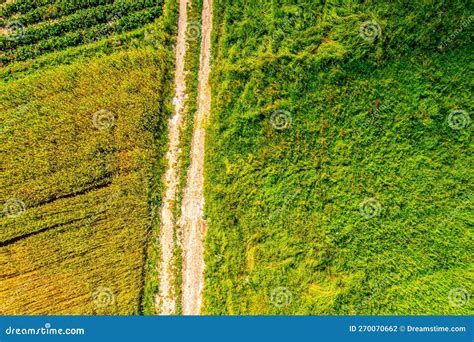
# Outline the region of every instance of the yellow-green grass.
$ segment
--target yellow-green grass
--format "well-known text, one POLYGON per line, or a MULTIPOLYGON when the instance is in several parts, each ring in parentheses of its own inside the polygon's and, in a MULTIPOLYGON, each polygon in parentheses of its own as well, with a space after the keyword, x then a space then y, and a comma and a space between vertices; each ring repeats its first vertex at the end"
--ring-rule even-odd
POLYGON ((1 86, 0 115, 2 126, 1 172, 0 203, 16 198, 24 203, 26 211, 14 216, 5 211, 0 218, 0 297, 2 314, 131 314, 139 312, 146 244, 151 224, 150 193, 154 191, 154 166, 161 155, 167 109, 162 106, 167 91, 169 52, 142 47, 99 59, 63 66, 1 86), (105 308, 93 301, 94 291, 104 292, 112 299, 105 308), (110 121, 99 121, 106 114, 110 121))

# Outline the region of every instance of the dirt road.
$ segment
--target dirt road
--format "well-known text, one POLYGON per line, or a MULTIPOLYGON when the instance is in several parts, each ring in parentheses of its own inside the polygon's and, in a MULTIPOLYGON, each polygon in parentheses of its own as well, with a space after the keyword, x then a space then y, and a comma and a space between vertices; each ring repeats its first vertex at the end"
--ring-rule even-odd
POLYGON ((173 209, 177 193, 177 188, 179 180, 179 174, 178 163, 180 151, 179 147, 180 139, 180 129, 182 125, 184 112, 184 105, 186 97, 185 68, 186 39, 187 17, 187 0, 180 0, 178 33, 175 50, 176 57, 175 84, 175 96, 173 100, 174 108, 174 114, 169 122, 168 129, 168 133, 167 170, 165 176, 165 190, 161 212, 161 222, 160 241, 162 257, 160 268, 159 293, 156 302, 158 312, 163 315, 171 315, 175 313, 176 307, 176 295, 173 287, 176 271, 172 269, 174 260, 173 255, 175 244, 175 224, 176 220, 174 216, 173 209))
POLYGON ((191 148, 191 163, 187 175, 187 183, 184 191, 180 225, 182 230, 183 262, 182 306, 184 315, 196 315, 200 314, 202 298, 204 263, 204 250, 203 245, 206 229, 206 224, 203 216, 204 198, 203 193, 204 169, 205 125, 210 112, 211 102, 211 96, 209 84, 212 20, 212 0, 204 0, 202 15, 199 80, 197 104, 197 111, 195 118, 191 148))

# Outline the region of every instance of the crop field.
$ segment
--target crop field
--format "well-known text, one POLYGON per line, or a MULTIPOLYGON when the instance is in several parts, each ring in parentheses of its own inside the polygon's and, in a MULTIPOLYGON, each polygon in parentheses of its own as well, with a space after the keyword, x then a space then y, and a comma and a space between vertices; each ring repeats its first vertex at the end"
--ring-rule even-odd
POLYGON ((205 181, 205 212, 208 225, 205 264, 204 312, 210 314, 316 314, 320 315, 389 314, 472 314, 474 307, 468 297, 473 288, 474 270, 472 259, 473 224, 472 127, 469 115, 472 111, 472 16, 472 1, 270 1, 214 0, 212 111, 207 135, 205 181))
POLYGON ((2 30, 0 40, 1 61, 0 112, 1 155, 0 174, 0 202, 4 204, 0 222, 0 314, 137 314, 143 311, 145 299, 156 291, 149 275, 155 271, 145 261, 157 253, 154 239, 157 222, 154 212, 160 204, 162 160, 166 143, 166 124, 169 113, 173 61, 172 50, 176 22, 176 1, 126 0, 55 1, 51 0, 18 0, 1 4, 0 11, 2 30))
POLYGON ((241 0, 0 0, 0 315, 470 315, 474 312, 473 211, 472 71, 473 1, 241 0))

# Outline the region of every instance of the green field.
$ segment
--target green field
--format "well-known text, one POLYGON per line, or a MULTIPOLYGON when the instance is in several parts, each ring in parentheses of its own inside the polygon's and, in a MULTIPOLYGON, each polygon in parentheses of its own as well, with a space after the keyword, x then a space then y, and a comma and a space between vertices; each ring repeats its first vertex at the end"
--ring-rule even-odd
POLYGON ((212 112, 208 131, 206 157, 206 213, 208 225, 204 303, 206 314, 310 314, 326 315, 381 314, 473 314, 472 301, 457 306, 456 295, 472 292, 474 275, 472 256, 472 191, 472 127, 469 116, 472 111, 472 24, 472 2, 466 1, 271 1, 214 0, 212 112))
POLYGON ((466 0, 443 1, 309 0, 213 0, 212 50, 210 86, 213 104, 209 118, 199 123, 198 102, 203 109, 209 92, 198 80, 206 51, 201 50, 201 40, 207 31, 201 22, 204 0, 187 1, 185 73, 175 71, 179 0, 0 0, 0 311, 0 315, 152 315, 166 311, 159 307, 160 272, 172 272, 169 294, 176 315, 197 302, 201 313, 211 315, 473 315, 474 306, 471 294, 474 288, 473 233, 472 75, 473 3, 466 0), (179 146, 169 154, 177 177, 166 183, 169 120, 181 98, 186 101, 180 123, 179 146), (169 250, 160 230, 163 195, 171 183, 177 188, 170 202, 173 212, 169 250), (205 165, 190 168, 197 127, 206 127, 205 165), (185 275, 202 275, 200 261, 185 257, 201 249, 197 239, 205 233, 205 277, 190 277, 193 286, 183 286, 185 275), (191 168, 197 189, 189 189, 191 201, 182 206, 191 168), (163 246, 174 254, 169 266, 160 268, 163 246), (180 85, 174 89, 174 78, 186 80, 186 92, 178 99, 180 85), (203 288, 203 303, 185 294, 203 288), (205 199, 201 199, 199 181, 203 174, 205 199), (200 223, 203 202, 206 225, 200 223))
POLYGON ((154 212, 160 204, 162 166, 161 161, 166 145, 166 124, 170 111, 171 84, 173 65, 172 47, 176 23, 176 1, 124 1, 28 1, 20 0, 1 6, 0 15, 7 31, 0 38, 1 61, 0 112, 1 133, 0 202, 5 204, 0 219, 0 314, 140 314, 149 297, 156 291, 151 281, 154 270, 145 264, 147 255, 152 262, 157 253, 154 241, 158 224, 154 212))

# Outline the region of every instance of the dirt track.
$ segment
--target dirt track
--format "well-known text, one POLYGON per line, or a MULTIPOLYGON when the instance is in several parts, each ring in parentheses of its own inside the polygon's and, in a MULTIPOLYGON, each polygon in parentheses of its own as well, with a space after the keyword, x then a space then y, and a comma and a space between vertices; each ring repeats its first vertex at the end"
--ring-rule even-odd
POLYGON ((184 193, 180 224, 182 229, 183 263, 182 307, 184 315, 196 315, 200 314, 202 298, 204 263, 204 248, 203 244, 206 230, 206 224, 203 217, 204 197, 203 193, 204 171, 205 125, 210 112, 211 98, 209 83, 212 21, 212 0, 204 0, 202 15, 199 80, 197 104, 191 148, 191 162, 187 177, 187 183, 184 193))
POLYGON ((170 120, 168 126, 168 135, 167 170, 165 176, 165 191, 161 213, 161 221, 160 242, 162 257, 160 268, 159 293, 156 301, 157 311, 164 315, 171 315, 175 313, 176 301, 176 295, 173 286, 175 278, 175 270, 173 270, 173 253, 175 246, 175 218, 173 213, 173 209, 177 193, 177 187, 179 180, 179 174, 178 163, 180 151, 179 147, 180 139, 180 129, 182 125, 184 112, 184 105, 186 97, 185 70, 186 37, 187 19, 187 0, 180 0, 178 33, 175 51, 176 55, 175 86, 175 96, 173 100, 174 108, 174 115, 170 120))
POLYGON ((196 315, 200 314, 202 298, 204 263, 204 249, 203 245, 206 229, 206 225, 203 215, 204 198, 203 194, 205 137, 205 124, 210 113, 211 97, 209 85, 211 32, 212 28, 212 0, 204 0, 202 16, 199 79, 197 105, 191 145, 191 161, 186 180, 179 223, 174 216, 173 209, 177 194, 177 188, 179 180, 180 130, 183 122, 182 118, 185 113, 184 105, 186 98, 185 75, 186 34, 187 22, 187 8, 188 0, 180 0, 180 8, 178 34, 176 46, 175 94, 174 103, 175 109, 174 114, 169 123, 169 145, 167 155, 167 171, 165 175, 165 191, 161 216, 161 232, 160 241, 162 256, 160 268, 159 291, 157 299, 157 310, 163 315, 171 315, 176 313, 176 294, 173 287, 176 272, 173 268, 174 261, 173 252, 176 245, 175 236, 181 236, 180 244, 183 252, 182 282, 182 310, 184 315, 196 315), (180 234, 175 234, 176 223, 178 223, 180 234))

